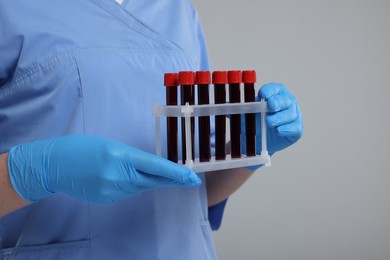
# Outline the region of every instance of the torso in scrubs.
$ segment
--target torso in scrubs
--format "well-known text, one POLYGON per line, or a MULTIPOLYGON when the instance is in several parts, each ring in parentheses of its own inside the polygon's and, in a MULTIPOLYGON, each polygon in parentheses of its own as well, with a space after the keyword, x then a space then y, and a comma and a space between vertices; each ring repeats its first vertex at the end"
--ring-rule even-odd
MULTIPOLYGON (((163 72, 208 69, 207 55, 197 13, 187 0, 125 0, 121 6, 113 0, 39 0, 0 1, 0 153, 6 152, 16 144, 70 134, 85 134, 102 136, 117 140, 151 153, 155 151, 154 119, 151 112, 154 104, 165 104, 165 91, 163 84, 163 72)), ((198 188, 163 188, 110 204, 100 205, 74 199, 64 194, 57 194, 0 218, 0 259, 212 259, 216 259, 208 216, 205 185, 198 188)))

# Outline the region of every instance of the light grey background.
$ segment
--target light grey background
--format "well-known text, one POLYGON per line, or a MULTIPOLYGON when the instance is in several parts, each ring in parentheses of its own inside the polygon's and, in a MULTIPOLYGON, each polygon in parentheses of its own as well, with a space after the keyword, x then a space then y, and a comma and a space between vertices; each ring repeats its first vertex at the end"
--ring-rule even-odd
POLYGON ((273 157, 272 167, 259 170, 244 187, 231 197, 225 212, 222 228, 214 234, 216 246, 220 259, 309 260, 361 260, 390 260, 390 142, 390 50, 390 0, 354 1, 342 0, 318 1, 302 0, 290 1, 260 0, 256 1, 246 0, 194 0, 201 17, 208 44, 213 70, 234 69, 256 69, 259 75, 259 85, 272 81, 283 82, 298 99, 303 115, 305 130, 300 142, 273 157))

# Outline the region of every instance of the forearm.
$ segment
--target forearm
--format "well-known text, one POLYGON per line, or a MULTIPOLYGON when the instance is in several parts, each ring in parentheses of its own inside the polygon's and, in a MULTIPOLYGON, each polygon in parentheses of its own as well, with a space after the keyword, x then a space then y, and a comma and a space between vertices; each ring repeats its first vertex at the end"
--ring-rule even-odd
POLYGON ((243 168, 239 168, 235 169, 231 169, 212 172, 206 174, 206 183, 208 202, 209 207, 217 204, 221 202, 230 196, 244 184, 254 172, 254 171, 243 168))
POLYGON ((9 213, 29 204, 30 203, 26 201, 17 194, 14 189, 9 178, 7 159, 8 159, 8 153, 0 155, 0 217, 1 217, 9 213))

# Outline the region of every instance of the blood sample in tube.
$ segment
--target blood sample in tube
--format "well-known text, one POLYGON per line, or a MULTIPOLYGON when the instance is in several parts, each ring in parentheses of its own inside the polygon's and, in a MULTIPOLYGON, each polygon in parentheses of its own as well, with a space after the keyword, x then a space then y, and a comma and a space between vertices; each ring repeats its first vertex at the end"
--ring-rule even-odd
MULTIPOLYGON (((226 156, 226 119, 225 115, 216 115, 215 118, 215 156, 216 160, 225 160, 226 156)), ((212 82, 214 86, 214 96, 215 104, 221 104, 226 103, 226 93, 227 75, 227 71, 214 71, 212 74, 212 82)))
MULTIPOLYGON (((180 70, 178 79, 180 87, 181 99, 181 105, 186 105, 184 104, 189 103, 189 105, 194 105, 194 98, 195 100, 194 93, 194 72, 192 71, 181 71, 180 70)), ((186 151, 185 124, 185 118, 181 118, 182 140, 182 159, 184 165, 186 162, 187 155, 186 151)), ((194 117, 191 117, 191 145, 192 159, 193 161, 195 157, 194 140, 194 117)))
MULTIPOLYGON (((246 156, 256 156, 256 117, 254 113, 249 113, 245 115, 246 144, 246 156)), ((252 70, 247 70, 242 72, 242 81, 244 84, 244 92, 245 102, 255 102, 255 90, 254 85, 256 82, 256 71, 252 70)))
MULTIPOLYGON (((199 143, 199 158, 200 162, 205 162, 210 161, 211 157, 210 133, 210 116, 199 116, 198 119, 199 143)), ((210 71, 197 71, 195 78, 195 84, 197 85, 198 95, 198 105, 202 105, 209 104, 209 85, 211 82, 211 78, 210 71)))
MULTIPOLYGON (((241 114, 234 114, 230 116, 230 136, 231 158, 241 158, 241 114)), ((240 103, 241 99, 240 93, 241 71, 236 70, 232 71, 228 71, 229 95, 229 103, 240 103)))
MULTIPOLYGON (((168 160, 172 161, 176 163, 178 162, 178 122, 176 117, 167 117, 167 144, 168 160)), ((165 73, 164 78, 164 84, 166 88, 166 103, 169 107, 171 105, 176 106, 178 98, 178 73, 165 73)))

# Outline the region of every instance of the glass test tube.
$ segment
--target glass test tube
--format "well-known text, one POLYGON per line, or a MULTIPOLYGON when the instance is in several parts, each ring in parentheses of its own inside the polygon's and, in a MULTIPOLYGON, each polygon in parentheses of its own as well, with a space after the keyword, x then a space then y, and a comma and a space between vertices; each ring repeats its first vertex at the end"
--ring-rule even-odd
MULTIPOLYGON (((215 118, 215 160, 225 160, 226 156, 226 119, 225 115, 216 115, 215 118)), ((227 75, 227 71, 214 71, 212 74, 212 82, 214 85, 214 96, 215 104, 221 104, 226 103, 226 93, 227 75)))
MULTIPOLYGON (((246 156, 256 156, 256 117, 255 113, 249 113, 245 115, 246 144, 246 156)), ((256 81, 256 71, 252 70, 242 71, 242 81, 244 84, 244 90, 245 102, 255 102, 255 90, 254 85, 256 81)))
MULTIPOLYGON (((240 158, 241 156, 241 114, 235 114, 230 116, 230 153, 232 158, 240 158)), ((240 89, 241 77, 241 71, 237 70, 228 70, 229 93, 229 103, 240 103, 241 101, 240 89)))
MULTIPOLYGON (((172 161, 176 163, 178 162, 178 121, 176 117, 167 117, 167 144, 168 160, 172 161)), ((178 95, 177 87, 178 87, 178 73, 165 73, 164 78, 164 84, 166 88, 166 104, 175 106, 177 105, 178 95)))
MULTIPOLYGON (((189 105, 194 105, 194 72, 192 71, 181 71, 180 70, 178 79, 180 87, 181 99, 181 105, 186 105, 184 104, 189 103, 189 105)), ((185 118, 181 118, 182 140, 182 161, 185 165, 187 156, 186 149, 185 126, 185 118)), ((194 139, 194 117, 191 117, 191 144, 192 160, 196 159, 195 158, 194 139)))
MULTIPOLYGON (((210 161, 211 157, 210 133, 210 116, 199 116, 198 119, 199 143, 199 158, 200 162, 210 161)), ((210 71, 197 71, 195 78, 195 84, 197 85, 198 95, 198 105, 202 105, 209 104, 209 85, 211 80, 210 71)))

